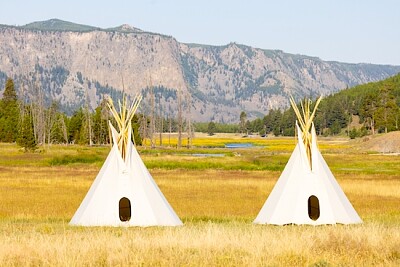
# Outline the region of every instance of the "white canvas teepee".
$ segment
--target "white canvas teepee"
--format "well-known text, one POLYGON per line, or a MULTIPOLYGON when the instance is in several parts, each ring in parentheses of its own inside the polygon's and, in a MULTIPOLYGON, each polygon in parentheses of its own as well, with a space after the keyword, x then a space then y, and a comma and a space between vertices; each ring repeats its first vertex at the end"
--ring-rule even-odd
POLYGON ((116 120, 120 131, 119 132, 110 124, 111 135, 113 142, 112 148, 106 160, 83 201, 70 222, 71 225, 92 226, 177 226, 182 225, 182 223, 156 184, 140 157, 132 141, 131 120, 140 102, 141 97, 136 97, 134 102, 130 109, 126 109, 126 99, 120 106, 120 115, 115 109, 111 101, 109 106, 116 120))
POLYGON ((276 184, 253 223, 262 224, 272 224, 276 225, 297 224, 306 224, 315 225, 340 223, 345 224, 361 223, 362 221, 340 187, 322 156, 317 146, 315 129, 312 121, 317 107, 321 99, 320 97, 311 115, 309 111, 310 102, 306 103, 302 105, 303 117, 300 113, 292 98, 291 102, 300 123, 300 128, 296 121, 296 125, 298 136, 298 142, 289 160, 276 184))

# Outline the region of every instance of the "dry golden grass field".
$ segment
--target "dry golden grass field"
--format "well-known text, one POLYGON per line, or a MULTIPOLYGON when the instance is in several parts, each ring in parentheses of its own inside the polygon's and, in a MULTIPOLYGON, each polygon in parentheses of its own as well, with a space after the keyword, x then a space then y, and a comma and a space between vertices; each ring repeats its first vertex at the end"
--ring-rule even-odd
MULTIPOLYGON (((0 144, 0 266, 400 266, 400 156, 378 155, 357 150, 360 142, 343 139, 320 139, 320 149, 336 178, 364 222, 359 225, 301 226, 290 225, 286 226, 252 225, 253 221, 283 169, 295 145, 294 138, 243 138, 236 136, 218 136, 209 137, 198 135, 192 149, 173 149, 176 139, 172 136, 171 147, 152 149, 139 147, 139 152, 154 178, 168 200, 184 223, 182 227, 117 228, 105 227, 74 227, 67 225, 97 174, 110 148, 56 145, 43 147, 39 153, 23 153, 15 144, 0 144), (226 149, 223 144, 233 142, 252 142, 255 147, 243 149, 226 149), (192 154, 214 154, 215 157, 199 157, 192 154)), ((168 139, 165 135, 163 143, 168 146, 168 139)))

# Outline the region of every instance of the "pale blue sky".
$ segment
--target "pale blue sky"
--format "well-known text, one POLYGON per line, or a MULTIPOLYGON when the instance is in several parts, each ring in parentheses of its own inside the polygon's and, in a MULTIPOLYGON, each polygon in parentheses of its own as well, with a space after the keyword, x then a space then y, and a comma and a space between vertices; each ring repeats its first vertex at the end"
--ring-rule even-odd
POLYGON ((278 0, 274 1, 264 0, 200 0, 196 1, 184 0, 143 0, 139 1, 119 0, 108 1, 102 0, 91 1, 75 0, 62 1, 56 0, 0 0, 0 24, 23 25, 31 22, 57 18, 73 22, 106 28, 118 26, 126 23, 146 31, 155 32, 173 36, 180 42, 219 45, 224 45, 230 42, 234 42, 264 49, 278 49, 291 53, 318 57, 322 59, 353 63, 370 63, 400 65, 400 0, 278 0))

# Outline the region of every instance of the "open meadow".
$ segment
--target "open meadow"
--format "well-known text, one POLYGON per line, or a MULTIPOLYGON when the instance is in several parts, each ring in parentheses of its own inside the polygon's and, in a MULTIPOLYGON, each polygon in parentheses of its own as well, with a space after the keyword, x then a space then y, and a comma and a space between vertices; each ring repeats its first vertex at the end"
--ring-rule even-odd
POLYGON ((319 138, 319 145, 321 152, 342 188, 364 222, 358 225, 299 226, 293 225, 284 226, 256 225, 252 223, 271 191, 295 146, 295 138, 242 138, 235 135, 218 135, 211 137, 200 135, 193 141, 193 148, 175 149, 176 137, 164 136, 163 143, 172 147, 151 149, 147 147, 138 147, 143 160, 167 199, 183 222, 183 227, 114 228, 110 227, 73 227, 68 224, 87 192, 110 150, 110 146, 96 147, 53 145, 40 148, 41 152, 23 153, 15 144, 0 144, 0 266, 220 266, 400 266, 400 156, 391 156, 364 152, 358 149, 359 141, 336 138, 319 138), (249 142, 255 145, 249 148, 231 149, 225 148, 224 143, 249 142))

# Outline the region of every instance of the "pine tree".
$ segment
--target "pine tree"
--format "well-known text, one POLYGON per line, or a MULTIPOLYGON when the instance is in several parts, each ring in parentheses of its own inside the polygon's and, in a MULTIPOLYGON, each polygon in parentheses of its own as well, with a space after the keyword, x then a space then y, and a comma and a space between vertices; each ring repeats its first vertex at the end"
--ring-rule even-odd
POLYGON ((240 114, 240 120, 239 127, 241 134, 245 134, 247 135, 246 123, 247 119, 247 115, 245 111, 242 111, 240 114))
POLYGON ((94 143, 99 144, 104 144, 108 142, 108 120, 104 115, 103 110, 103 106, 104 100, 95 110, 94 114, 93 115, 93 139, 94 143))
POLYGON ((80 139, 81 134, 81 130, 84 118, 84 114, 82 108, 78 109, 80 110, 75 111, 73 115, 70 119, 68 127, 68 131, 69 135, 68 136, 69 142, 76 143, 78 143, 80 139))
POLYGON ((6 83, 5 90, 3 94, 3 101, 8 102, 13 102, 17 101, 17 95, 15 89, 13 80, 9 78, 6 83))
POLYGON ((33 151, 37 149, 37 146, 34 134, 33 127, 33 123, 31 111, 29 106, 25 106, 24 108, 23 115, 22 117, 17 140, 16 140, 18 145, 24 148, 25 151, 33 151))
POLYGON ((98 144, 104 144, 109 143, 109 124, 108 126, 109 121, 113 121, 113 117, 111 116, 110 115, 107 103, 108 102, 106 98, 103 98, 102 102, 99 105, 95 110, 94 114, 93 115, 93 141, 98 144))
POLYGON ((378 97, 376 92, 368 92, 370 93, 366 94, 363 100, 362 107, 360 112, 365 121, 366 126, 371 129, 372 134, 375 134, 376 113, 377 109, 377 104, 376 100, 378 97))
POLYGON ((134 138, 134 142, 136 146, 137 145, 141 146, 142 144, 142 139, 139 132, 140 126, 140 122, 139 117, 135 114, 132 119, 132 129, 134 138))
POLYGON ((18 134, 19 113, 19 109, 17 95, 14 87, 14 83, 12 79, 8 79, 6 83, 5 89, 4 91, 2 100, 0 102, 0 141, 7 142, 15 142, 17 138, 18 134))
POLYGON ((207 129, 207 132, 209 136, 213 136, 215 134, 216 130, 216 124, 213 122, 209 122, 207 129))
POLYGON ((390 130, 396 130, 396 116, 399 111, 399 107, 397 106, 395 97, 393 93, 394 85, 391 83, 387 82, 379 88, 379 94, 376 101, 378 107, 376 111, 376 127, 382 129, 386 134, 390 130))
POLYGON ((49 137, 47 138, 50 138, 50 143, 55 143, 59 144, 64 143, 68 143, 68 139, 66 126, 65 121, 65 115, 59 112, 58 111, 55 115, 54 122, 51 127, 49 137))

